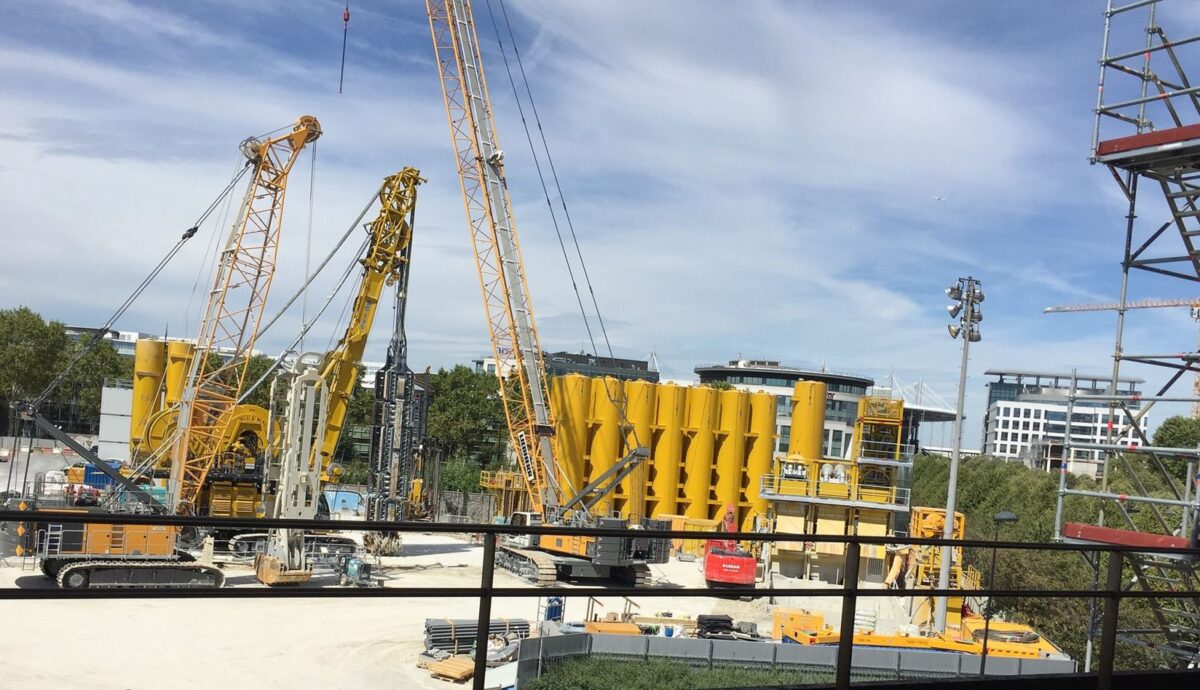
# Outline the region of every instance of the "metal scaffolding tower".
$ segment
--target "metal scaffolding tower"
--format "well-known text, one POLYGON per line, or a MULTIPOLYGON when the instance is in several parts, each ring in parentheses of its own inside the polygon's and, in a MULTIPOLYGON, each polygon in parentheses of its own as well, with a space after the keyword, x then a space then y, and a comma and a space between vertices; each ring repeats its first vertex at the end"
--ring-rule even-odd
MULTIPOLYGON (((1169 394, 1180 380, 1189 382, 1200 369, 1200 352, 1130 353, 1123 348, 1126 313, 1140 304, 1128 299, 1132 279, 1150 274, 1188 282, 1186 292, 1193 292, 1200 279, 1200 123, 1200 86, 1195 86, 1184 68, 1200 59, 1200 35, 1171 40, 1157 21, 1159 0, 1142 0, 1119 6, 1108 0, 1090 160, 1107 167, 1127 201, 1121 279, 1110 389, 1104 394, 1080 393, 1073 384, 1069 400, 1068 427, 1074 406, 1108 406, 1107 443, 1074 443, 1070 431, 1065 436, 1064 455, 1076 450, 1103 450, 1100 491, 1068 490, 1064 468, 1059 491, 1055 538, 1067 541, 1195 548, 1200 505, 1194 485, 1200 451, 1194 448, 1156 448, 1142 427, 1142 416, 1158 402, 1195 402, 1200 392, 1169 394), (1168 369, 1172 373, 1157 393, 1136 398, 1119 392, 1117 384, 1123 362, 1168 369), (1063 523, 1063 503, 1069 497, 1100 501, 1099 525, 1063 523), (1164 198, 1168 220, 1156 226, 1139 222, 1139 201, 1145 206, 1164 198), (1118 466, 1136 490, 1120 494, 1109 490, 1110 469, 1118 466), (1130 431, 1142 441, 1136 457, 1120 440, 1130 431), (1140 531, 1130 513, 1143 510, 1154 531, 1140 531), (1182 482, 1168 470, 1169 463, 1187 462, 1182 482), (1146 485, 1152 476, 1154 485, 1166 486, 1167 495, 1152 496, 1146 485), (1105 510, 1114 517, 1120 528, 1105 527, 1105 510), (1148 193, 1161 187, 1162 197, 1148 193)), ((1181 667, 1200 662, 1200 599, 1149 598, 1156 627, 1121 630, 1122 639, 1171 654, 1181 667)), ((1144 553, 1129 555, 1133 575, 1123 586, 1150 592, 1196 587, 1200 582, 1193 559, 1144 553)), ((1089 635, 1087 666, 1091 661, 1091 639, 1089 635)), ((1094 615, 1091 630, 1100 629, 1094 615)))

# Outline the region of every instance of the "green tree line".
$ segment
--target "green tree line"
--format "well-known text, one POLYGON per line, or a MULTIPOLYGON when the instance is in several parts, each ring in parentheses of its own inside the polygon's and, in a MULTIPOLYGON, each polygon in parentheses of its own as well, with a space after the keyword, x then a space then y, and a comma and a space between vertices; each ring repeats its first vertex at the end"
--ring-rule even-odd
MULTIPOLYGON (((5 412, 4 419, 10 419, 12 403, 33 399, 41 393, 80 351, 87 342, 86 338, 75 343, 67 334, 63 323, 55 321, 47 321, 29 308, 23 307, 0 310, 0 402, 5 412)), ((108 342, 100 342, 72 368, 68 376, 50 393, 42 408, 50 417, 68 415, 74 419, 67 420, 93 429, 98 425, 102 387, 106 379, 128 379, 132 377, 132 363, 130 358, 120 357, 108 342)), ((6 431, 12 434, 12 423, 6 431)))
MULTIPOLYGON (((1000 541, 1051 542, 1054 532, 1059 473, 1030 469, 1019 463, 977 457, 960 463, 955 510, 964 514, 968 539, 992 540, 995 513, 1009 510, 1018 516, 1018 522, 1001 525, 1000 541)), ((995 588, 1016 590, 1093 589, 1095 572, 1078 552, 1011 550, 997 552, 995 588)), ((1084 657, 1091 600, 1022 598, 996 600, 996 610, 1011 620, 1030 624, 1081 664, 1084 657)), ((936 455, 925 455, 915 458, 912 505, 945 507, 949 475, 949 459, 936 455)), ((1111 464, 1109 491, 1116 493, 1135 493, 1134 483, 1125 465, 1135 468, 1151 494, 1164 495, 1168 492, 1164 482, 1154 481, 1145 467, 1146 456, 1128 455, 1111 464)), ((1119 668, 1142 669, 1170 666, 1166 656, 1131 644, 1118 644, 1116 661, 1119 668)), ((1062 521, 1097 524, 1100 503, 1093 498, 1066 497, 1062 521)), ((1121 603, 1119 619, 1121 627, 1154 627, 1154 618, 1145 600, 1127 599, 1121 603)), ((982 573, 986 588, 992 549, 965 549, 964 560, 982 573)), ((1100 484, 1091 478, 1067 474, 1067 488, 1098 491, 1100 484)), ((1138 511, 1131 516, 1139 529, 1161 532, 1149 511, 1138 511)), ((1106 510, 1106 525, 1124 527, 1118 510, 1110 503, 1106 510)))

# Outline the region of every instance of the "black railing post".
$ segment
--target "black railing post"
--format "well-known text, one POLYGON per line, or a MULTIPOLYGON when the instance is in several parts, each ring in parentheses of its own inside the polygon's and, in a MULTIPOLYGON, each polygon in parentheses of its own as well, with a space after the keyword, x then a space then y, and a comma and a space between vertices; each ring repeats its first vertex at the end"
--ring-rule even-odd
POLYGON ((475 662, 473 684, 474 690, 483 690, 485 686, 485 679, 487 664, 487 655, 489 639, 496 543, 497 537, 495 532, 488 532, 484 535, 484 550, 477 624, 477 632, 475 646, 475 662))
POLYGON ((844 590, 837 655, 836 678, 836 687, 840 690, 845 690, 850 687, 856 607, 860 553, 860 546, 856 541, 847 544, 844 574, 844 590))
POLYGON ((1106 589, 1103 611, 1103 621, 1097 684, 1097 690, 1110 690, 1112 686, 1112 679, 1116 641, 1123 559, 1121 552, 1110 552, 1107 568, 1106 589))

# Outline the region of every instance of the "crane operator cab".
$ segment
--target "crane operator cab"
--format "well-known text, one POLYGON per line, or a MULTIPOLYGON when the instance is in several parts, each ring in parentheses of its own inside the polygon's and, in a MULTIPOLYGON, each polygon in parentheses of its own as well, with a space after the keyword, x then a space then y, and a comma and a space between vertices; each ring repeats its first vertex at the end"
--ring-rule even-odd
MULTIPOLYGON (((531 512, 515 512, 508 518, 508 525, 514 527, 541 526, 543 523, 541 515, 531 512)), ((519 548, 536 548, 538 544, 539 535, 522 534, 524 535, 506 535, 504 541, 507 543, 519 548)))

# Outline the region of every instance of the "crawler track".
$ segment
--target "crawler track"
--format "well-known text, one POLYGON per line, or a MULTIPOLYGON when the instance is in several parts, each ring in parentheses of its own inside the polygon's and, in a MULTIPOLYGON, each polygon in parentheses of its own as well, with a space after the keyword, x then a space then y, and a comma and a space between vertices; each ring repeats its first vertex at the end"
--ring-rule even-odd
POLYGON ((58 570, 56 579, 59 587, 74 589, 93 588, 220 588, 224 583, 225 577, 223 572, 215 567, 192 562, 170 561, 150 561, 136 562, 116 560, 112 561, 85 561, 62 565, 58 570))

